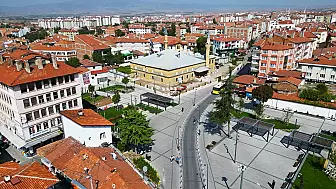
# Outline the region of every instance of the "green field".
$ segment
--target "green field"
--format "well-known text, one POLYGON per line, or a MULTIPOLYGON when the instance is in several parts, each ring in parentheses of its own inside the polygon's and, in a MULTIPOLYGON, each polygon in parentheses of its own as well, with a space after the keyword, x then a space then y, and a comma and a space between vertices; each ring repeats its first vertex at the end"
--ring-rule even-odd
POLYGON ((91 94, 87 93, 83 93, 85 94, 82 94, 82 99, 83 99, 87 101, 92 104, 96 103, 101 100, 105 98, 106 97, 97 95, 93 98, 91 98, 91 94))

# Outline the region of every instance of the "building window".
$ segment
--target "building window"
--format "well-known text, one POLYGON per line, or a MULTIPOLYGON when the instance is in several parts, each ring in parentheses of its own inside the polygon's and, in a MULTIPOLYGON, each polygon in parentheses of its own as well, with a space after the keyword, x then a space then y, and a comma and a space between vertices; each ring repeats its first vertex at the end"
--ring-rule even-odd
POLYGON ((73 82, 75 79, 74 75, 70 75, 70 80, 73 82))
POLYGON ((163 82, 163 78, 161 78, 161 82, 163 82))
POLYGON ((262 56, 262 60, 267 60, 267 57, 266 56, 262 56))
POLYGON ((52 86, 55 86, 57 83, 56 78, 51 78, 51 82, 52 86))
POLYGON ((69 87, 67 90, 66 88, 67 96, 71 96, 71 89, 69 87))
POLYGON ((20 85, 20 87, 21 93, 25 93, 29 90, 28 89, 26 84, 24 84, 20 85))
POLYGON ((42 82, 40 81, 38 81, 35 83, 37 90, 42 89, 42 82))
POLYGON ((44 88, 49 88, 50 87, 50 83, 48 79, 44 80, 43 81, 44 88))
POLYGON ((56 111, 58 114, 60 111, 60 104, 56 104, 58 105, 55 105, 56 111))
POLYGON ((63 84, 64 82, 64 80, 62 76, 58 77, 58 82, 59 84, 63 84))
POLYGON ((35 90, 35 86, 33 82, 29 83, 28 82, 28 87, 29 91, 34 91, 35 90))
POLYGON ((49 128, 48 122, 43 122, 43 129, 45 130, 49 128))
POLYGON ((261 73, 265 73, 267 71, 265 70, 260 70, 261 73))
POLYGON ((41 110, 41 116, 43 117, 47 116, 47 112, 45 108, 44 108, 42 109, 41 110))
POLYGON ((48 93, 47 92, 46 97, 47 102, 50 102, 51 100, 51 95, 52 94, 48 93))
POLYGON ((270 66, 271 68, 275 68, 276 66, 276 64, 271 64, 270 66))
POLYGON ((56 118, 57 122, 58 125, 62 124, 61 118, 59 117, 56 118))
POLYGON ((36 97, 32 97, 31 99, 31 103, 33 107, 34 106, 37 105, 37 101, 36 97))
POLYGON ((55 120, 53 119, 50 120, 51 127, 54 127, 55 125, 55 120))
POLYGON ((320 77, 323 78, 325 77, 325 74, 320 74, 320 77))
POLYGON ((40 113, 38 109, 37 111, 36 111, 32 114, 34 114, 34 119, 39 119, 40 117, 40 113))
POLYGON ((53 106, 49 106, 51 107, 48 107, 48 111, 49 115, 50 115, 54 114, 54 110, 53 106))
POLYGON ((331 79, 334 79, 335 77, 335 75, 331 75, 331 79))
POLYGON ((36 131, 38 132, 42 130, 41 124, 37 124, 36 127, 36 131))
POLYGON ((76 99, 72 101, 74 102, 73 103, 74 107, 77 107, 78 105, 77 99, 76 99))
POLYGON ((278 59, 275 57, 271 57, 271 61, 276 61, 278 59))
POLYGON ((273 49, 272 54, 277 54, 277 51, 274 51, 273 49))
POLYGON ((65 83, 68 83, 69 81, 69 76, 68 75, 63 77, 65 78, 65 83))
POLYGON ((53 93, 54 100, 58 99, 58 92, 56 91, 54 92, 53 93))
POLYGON ((67 108, 67 107, 66 103, 62 103, 62 110, 66 110, 67 108))
POLYGON ((27 122, 31 121, 33 118, 32 117, 32 113, 28 113, 27 112, 26 117, 27 122))
POLYGON ((30 126, 32 127, 29 127, 29 131, 30 135, 35 133, 35 129, 34 126, 30 126))
POLYGON ((72 101, 68 101, 68 107, 71 108, 73 107, 73 105, 72 101))
POLYGON ((23 100, 24 108, 26 108, 30 107, 30 104, 29 99, 25 99, 23 100))
POLYGON ((44 102, 44 97, 45 96, 41 95, 39 97, 38 95, 39 104, 45 103, 44 102))
POLYGON ((263 50, 263 54, 268 54, 268 51, 267 50, 263 50))
POLYGON ((100 134, 100 140, 107 138, 106 137, 106 136, 105 132, 101 133, 100 134))
POLYGON ((326 69, 327 68, 323 67, 322 66, 321 71, 325 71, 326 69))
POLYGON ((65 95, 65 94, 64 90, 60 90, 60 96, 62 99, 65 95))
POLYGON ((143 74, 143 77, 145 77, 145 74, 143 74))

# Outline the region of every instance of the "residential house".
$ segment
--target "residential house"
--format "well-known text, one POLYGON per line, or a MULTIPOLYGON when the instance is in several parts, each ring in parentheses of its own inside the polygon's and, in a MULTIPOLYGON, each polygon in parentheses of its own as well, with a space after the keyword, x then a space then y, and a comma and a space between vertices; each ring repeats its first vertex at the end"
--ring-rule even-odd
POLYGON ((329 82, 333 83, 336 82, 336 77, 335 79, 336 71, 336 58, 335 56, 331 58, 330 59, 317 57, 318 58, 313 58, 301 60, 297 63, 299 63, 299 68, 298 70, 305 74, 305 79, 309 81, 324 82, 329 82))
POLYGON ((150 41, 145 39, 139 38, 135 38, 119 37, 115 37, 109 36, 103 39, 107 42, 104 44, 108 44, 112 49, 112 51, 120 51, 124 50, 133 51, 135 50, 140 51, 144 53, 150 53, 151 48, 150 43, 150 41))
POLYGON ((77 53, 77 59, 78 57, 81 61, 82 60, 84 55, 87 55, 91 57, 93 52, 96 52, 102 54, 102 56, 106 55, 109 52, 111 52, 111 48, 107 45, 90 35, 82 34, 84 35, 76 35, 75 38, 75 49, 77 53))
POLYGON ((213 42, 213 52, 216 53, 220 54, 231 51, 231 52, 235 51, 239 48, 242 48, 240 42, 241 41, 237 38, 229 37, 226 36, 222 37, 217 37, 212 40, 213 42))
POLYGON ((55 56, 57 61, 66 61, 70 59, 68 58, 75 58, 76 56, 76 51, 72 49, 65 47, 59 46, 41 45, 35 45, 37 46, 32 46, 30 49, 31 51, 41 53, 46 55, 51 54, 49 55, 55 56))
POLYGON ((128 28, 128 30, 130 33, 134 33, 135 34, 140 35, 148 33, 151 33, 152 32, 152 28, 151 27, 147 27, 141 24, 141 25, 130 24, 128 28))

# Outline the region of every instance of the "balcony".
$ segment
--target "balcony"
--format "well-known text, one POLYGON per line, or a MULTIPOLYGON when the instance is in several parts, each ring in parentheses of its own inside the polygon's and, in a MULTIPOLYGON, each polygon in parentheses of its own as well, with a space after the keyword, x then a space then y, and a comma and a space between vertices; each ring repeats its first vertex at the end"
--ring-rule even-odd
POLYGON ((256 55, 252 55, 252 59, 257 60, 261 59, 260 58, 260 57, 256 55))

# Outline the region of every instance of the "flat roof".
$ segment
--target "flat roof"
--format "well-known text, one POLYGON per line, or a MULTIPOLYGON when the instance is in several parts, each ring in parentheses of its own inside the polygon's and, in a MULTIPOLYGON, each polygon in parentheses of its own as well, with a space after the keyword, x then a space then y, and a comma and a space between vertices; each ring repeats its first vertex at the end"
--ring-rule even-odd
POLYGON ((148 92, 142 94, 139 96, 145 97, 150 99, 155 100, 166 103, 168 103, 174 100, 171 98, 156 94, 148 92))
POLYGON ((165 70, 172 70, 185 67, 204 63, 205 66, 205 61, 203 58, 199 58, 189 54, 185 52, 180 52, 176 50, 174 50, 168 49, 170 50, 165 50, 158 53, 143 57, 137 58, 139 59, 132 60, 132 63, 146 66, 165 70))

